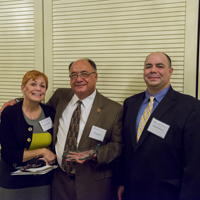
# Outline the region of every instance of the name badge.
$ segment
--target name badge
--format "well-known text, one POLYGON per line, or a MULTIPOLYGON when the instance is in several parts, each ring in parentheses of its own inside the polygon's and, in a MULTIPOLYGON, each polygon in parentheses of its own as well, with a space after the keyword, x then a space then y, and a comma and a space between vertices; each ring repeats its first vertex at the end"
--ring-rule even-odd
POLYGON ((99 141, 103 141, 107 130, 94 126, 92 126, 91 133, 90 131, 89 138, 91 138, 99 141))
POLYGON ((164 139, 167 132, 170 126, 154 118, 153 118, 147 130, 152 133, 164 139))
POLYGON ((50 117, 46 118, 40 121, 39 122, 44 132, 45 131, 46 131, 52 128, 53 126, 53 125, 52 121, 50 117))

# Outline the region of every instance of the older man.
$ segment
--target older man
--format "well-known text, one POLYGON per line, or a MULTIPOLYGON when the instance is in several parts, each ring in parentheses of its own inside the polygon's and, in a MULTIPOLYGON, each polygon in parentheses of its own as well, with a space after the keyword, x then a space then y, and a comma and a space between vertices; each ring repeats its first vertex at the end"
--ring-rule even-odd
POLYGON ((82 60, 78 60, 70 64, 69 69, 71 89, 58 89, 53 95, 47 104, 54 106, 56 113, 54 127, 54 143, 59 167, 55 172, 52 186, 53 200, 106 200, 110 198, 112 187, 111 188, 112 174, 112 163, 116 158, 120 156, 122 149, 121 125, 122 109, 121 105, 101 95, 96 89, 96 84, 98 76, 96 70, 96 64, 91 60, 82 60), (92 148, 100 142, 100 146, 95 155, 89 159, 76 162, 74 168, 71 172, 67 172, 63 164, 63 151, 69 141, 69 137, 68 137, 72 115, 78 104, 81 99, 80 118, 77 140, 77 147, 79 151, 92 148), (96 136, 94 129, 97 131, 96 136))
POLYGON ((126 99, 124 103, 123 134, 125 141, 125 150, 121 162, 121 169, 122 175, 120 181, 120 186, 118 190, 118 196, 119 200, 181 200, 195 200, 200 199, 200 150, 199 146, 200 142, 200 104, 198 100, 190 96, 182 94, 173 90, 170 84, 170 80, 173 70, 169 56, 161 52, 154 52, 147 56, 144 65, 144 80, 147 86, 146 91, 126 99))

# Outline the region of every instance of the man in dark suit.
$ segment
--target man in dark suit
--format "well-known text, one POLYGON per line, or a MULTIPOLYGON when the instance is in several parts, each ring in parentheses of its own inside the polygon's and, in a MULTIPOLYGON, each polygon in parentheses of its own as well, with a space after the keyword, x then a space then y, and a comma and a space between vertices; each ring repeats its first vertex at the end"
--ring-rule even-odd
POLYGON ((154 52, 147 56, 144 65, 144 80, 147 86, 146 91, 128 98, 124 101, 123 129, 122 133, 124 138, 125 146, 122 158, 120 164, 120 170, 121 174, 120 181, 120 186, 118 190, 118 198, 124 200, 195 200, 200 199, 200 147, 200 104, 198 100, 190 96, 182 94, 173 90, 170 84, 170 80, 173 70, 169 56, 161 52, 154 52), (153 102, 148 101, 152 96, 153 102))
POLYGON ((101 95, 96 89, 97 75, 95 63, 91 60, 83 60, 85 59, 72 62, 69 67, 71 89, 58 89, 49 100, 48 104, 54 107, 56 111, 56 114, 54 124, 54 137, 53 141, 59 166, 55 171, 52 186, 53 200, 110 200, 112 189, 111 185, 113 173, 112 170, 112 165, 115 161, 116 158, 120 156, 122 149, 122 139, 121 135, 122 121, 122 106, 119 104, 101 95), (71 118, 74 111, 77 105, 77 100, 81 100, 81 115, 79 127, 79 131, 77 141, 77 147, 79 151, 92 148, 100 142, 100 146, 96 153, 92 158, 82 161, 76 160, 75 167, 75 173, 67 174, 62 165, 62 157, 71 118), (92 127, 100 128, 102 130, 97 134, 101 134, 102 142, 97 138, 90 136, 93 134, 92 127))

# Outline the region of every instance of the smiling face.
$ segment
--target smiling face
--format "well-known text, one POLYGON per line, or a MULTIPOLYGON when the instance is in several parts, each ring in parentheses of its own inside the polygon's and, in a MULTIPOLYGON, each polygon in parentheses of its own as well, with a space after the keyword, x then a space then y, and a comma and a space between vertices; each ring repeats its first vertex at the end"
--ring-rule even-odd
POLYGON ((41 102, 44 98, 46 93, 46 89, 47 87, 46 82, 43 76, 39 76, 34 79, 31 78, 26 84, 24 87, 22 84, 21 89, 21 90, 24 96, 24 100, 31 102, 41 102))
POLYGON ((152 53, 148 56, 147 57, 144 64, 144 71, 143 75, 145 83, 147 84, 147 88, 150 94, 154 95, 158 93, 168 87, 170 83, 170 79, 174 69, 169 67, 169 62, 166 56, 161 52, 155 52, 153 53, 152 53))
POLYGON ((71 67, 69 72, 70 74, 70 76, 74 74, 76 74, 80 75, 80 73, 84 73, 84 72, 89 74, 91 73, 87 78, 85 78, 78 76, 77 79, 70 79, 70 83, 71 87, 74 92, 78 97, 78 98, 82 100, 86 98, 92 94, 95 91, 97 79, 97 73, 93 73, 95 71, 94 70, 90 63, 86 60, 79 60, 75 62, 74 62, 71 67))

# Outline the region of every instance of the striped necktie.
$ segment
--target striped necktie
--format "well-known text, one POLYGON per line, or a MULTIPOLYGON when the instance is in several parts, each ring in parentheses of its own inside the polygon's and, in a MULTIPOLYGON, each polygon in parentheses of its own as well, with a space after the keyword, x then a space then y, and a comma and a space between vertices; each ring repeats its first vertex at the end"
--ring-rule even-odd
POLYGON ((148 106, 146 107, 140 120, 137 133, 137 142, 138 142, 144 128, 151 114, 153 109, 154 98, 155 97, 151 96, 150 99, 148 106))

